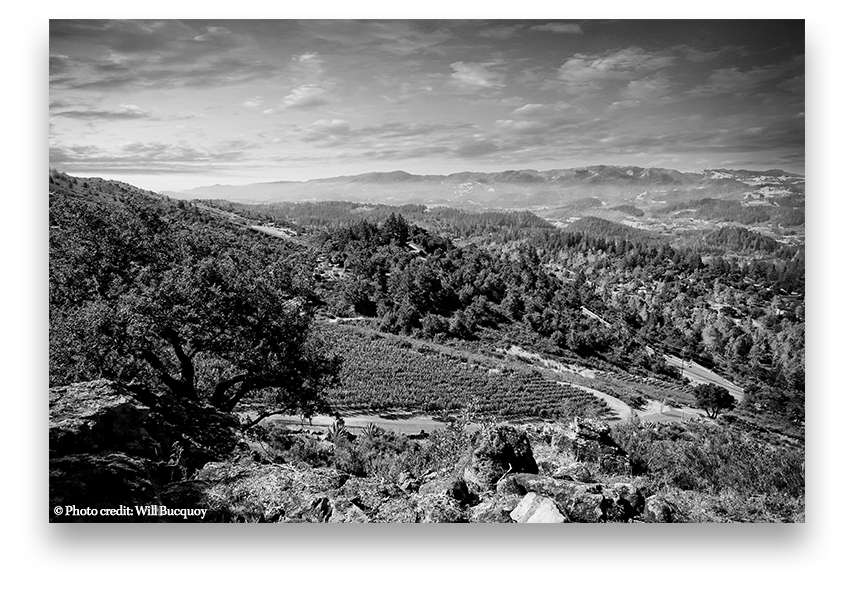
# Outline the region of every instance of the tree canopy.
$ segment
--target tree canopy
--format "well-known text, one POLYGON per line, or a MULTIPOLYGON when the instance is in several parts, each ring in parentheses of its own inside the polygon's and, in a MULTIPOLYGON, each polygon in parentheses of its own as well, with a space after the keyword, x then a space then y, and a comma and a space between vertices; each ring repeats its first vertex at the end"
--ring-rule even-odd
POLYGON ((205 215, 167 200, 113 191, 106 196, 66 192, 52 197, 50 249, 50 360, 52 384, 104 377, 124 381, 149 394, 170 393, 173 397, 208 403, 224 411, 235 411, 241 402, 254 422, 274 413, 309 412, 326 406, 319 395, 337 376, 338 361, 327 355, 311 325, 315 300, 307 267, 285 243, 275 239, 263 241, 225 223, 207 220, 205 215))
POLYGON ((694 389, 696 400, 696 405, 706 411, 709 417, 715 419, 722 410, 729 410, 734 408, 735 404, 735 400, 728 390, 720 386, 713 384, 699 384, 694 389))

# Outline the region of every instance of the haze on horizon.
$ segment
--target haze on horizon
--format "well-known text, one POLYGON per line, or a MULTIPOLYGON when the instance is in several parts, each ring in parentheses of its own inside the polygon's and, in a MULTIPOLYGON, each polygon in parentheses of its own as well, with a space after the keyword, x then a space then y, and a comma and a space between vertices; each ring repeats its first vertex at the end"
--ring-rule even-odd
POLYGON ((414 174, 567 168, 600 164, 666 167, 686 171, 708 168, 784 169, 803 174, 805 165, 804 20, 714 21, 553 21, 371 21, 269 20, 209 21, 51 20, 50 25, 49 126, 49 166, 74 175, 114 178, 153 190, 179 190, 206 185, 313 179, 378 171, 404 170, 414 174))

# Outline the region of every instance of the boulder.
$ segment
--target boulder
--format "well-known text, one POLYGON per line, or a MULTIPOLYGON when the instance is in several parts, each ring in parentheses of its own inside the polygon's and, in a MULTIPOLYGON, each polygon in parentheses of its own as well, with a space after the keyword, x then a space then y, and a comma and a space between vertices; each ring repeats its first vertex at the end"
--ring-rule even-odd
POLYGON ((629 460, 625 450, 618 445, 612 437, 609 425, 603 422, 591 419, 575 418, 567 427, 551 424, 547 424, 542 427, 539 437, 554 448, 562 452, 572 454, 580 462, 593 462, 599 464, 601 470, 607 473, 617 473, 626 474, 630 472, 629 460))
POLYGON ((654 495, 647 498, 644 505, 643 518, 644 522, 657 523, 669 523, 674 522, 674 515, 673 508, 669 502, 659 495, 654 495))
POLYGON ((533 492, 528 492, 518 505, 510 514, 511 518, 518 523, 562 523, 566 522, 566 517, 561 513, 552 499, 544 496, 538 495, 533 492))
POLYGON ((473 491, 480 492, 494 489, 498 481, 508 473, 538 473, 538 468, 526 432, 510 425, 500 424, 482 430, 474 436, 472 450, 469 456, 469 460, 463 474, 466 481, 473 491))
POLYGON ((606 518, 606 510, 612 503, 603 494, 602 486, 598 484, 586 485, 547 477, 528 474, 512 474, 503 479, 498 485, 498 494, 525 494, 529 492, 533 492, 552 499, 560 510, 570 522, 600 522, 606 518))
POLYGON ((118 509, 124 506, 134 511, 134 506, 159 505, 163 504, 158 492, 153 484, 146 461, 123 453, 107 453, 103 454, 79 454, 53 458, 49 462, 49 496, 51 511, 50 520, 56 522, 141 522, 159 520, 151 517, 140 516, 133 512, 128 515, 108 516, 79 515, 68 511, 67 506, 79 509, 118 509), (63 507, 63 512, 59 514, 53 512, 54 507, 63 507))
POLYGON ((323 496, 315 499, 309 508, 300 513, 299 517, 303 522, 320 523, 329 522, 333 514, 334 508, 332 503, 328 497, 323 496))
POLYGON ((473 523, 513 523, 510 513, 518 506, 523 497, 519 495, 505 495, 503 496, 495 496, 488 499, 473 507, 469 511, 469 521, 473 523))
POLYGON ((385 499, 375 510, 373 521, 379 523, 415 523, 420 522, 421 517, 416 504, 411 500, 399 497, 395 498, 385 499))
POLYGON ((569 521, 576 522, 625 522, 640 518, 645 508, 644 496, 637 486, 627 483, 616 483, 610 486, 599 484, 583 484, 576 482, 529 474, 512 474, 501 480, 497 487, 498 495, 506 495, 534 493, 552 499, 569 521))
POLYGON ((553 479, 566 480, 588 484, 592 483, 596 483, 593 472, 590 467, 583 463, 579 463, 555 469, 552 475, 553 479))
POLYGON ((52 457, 83 453, 96 453, 106 451, 123 452, 134 456, 154 459, 158 457, 161 448, 142 426, 151 410, 136 400, 130 391, 119 384, 104 379, 49 389, 49 450, 52 457))
POLYGON ((461 504, 470 504, 479 502, 475 495, 471 493, 466 482, 463 477, 453 476, 448 477, 438 478, 420 486, 418 491, 420 495, 427 495, 432 494, 448 496, 461 504))
POLYGON ((628 520, 633 519, 642 515, 645 509, 645 497, 638 487, 630 483, 616 483, 609 489, 613 495, 613 499, 618 511, 619 520, 628 520))
POLYGON ((217 522, 299 522, 307 520, 306 513, 313 507, 319 496, 306 490, 303 485, 308 477, 304 471, 292 467, 257 463, 251 460, 244 460, 240 462, 211 462, 195 474, 195 479, 205 483, 204 500, 210 511, 207 518, 217 522))
POLYGON ((330 523, 368 523, 370 520, 363 510, 350 500, 339 499, 332 501, 332 513, 329 519, 330 523))

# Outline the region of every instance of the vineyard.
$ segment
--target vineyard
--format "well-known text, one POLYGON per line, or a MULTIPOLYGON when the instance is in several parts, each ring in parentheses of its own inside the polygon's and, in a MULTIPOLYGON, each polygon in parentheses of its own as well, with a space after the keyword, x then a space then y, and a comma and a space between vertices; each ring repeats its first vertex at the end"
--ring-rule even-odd
POLYGON ((509 367, 505 365, 485 366, 476 362, 474 357, 445 354, 412 341, 348 326, 323 326, 322 330, 334 352, 342 357, 341 384, 327 393, 327 398, 335 408, 343 412, 380 412, 396 410, 434 414, 469 410, 472 418, 551 418, 570 413, 591 417, 610 419, 614 414, 601 400, 576 387, 547 380, 538 373, 509 367))

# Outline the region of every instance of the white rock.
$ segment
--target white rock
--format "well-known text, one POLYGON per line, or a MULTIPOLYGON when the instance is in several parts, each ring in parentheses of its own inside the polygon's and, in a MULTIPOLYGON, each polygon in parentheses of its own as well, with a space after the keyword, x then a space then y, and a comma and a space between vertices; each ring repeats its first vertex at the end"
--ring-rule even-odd
POLYGON ((525 496, 514 510, 510 513, 510 517, 517 523, 562 523, 566 522, 565 517, 561 514, 556 505, 550 498, 531 492, 525 495, 525 496))

